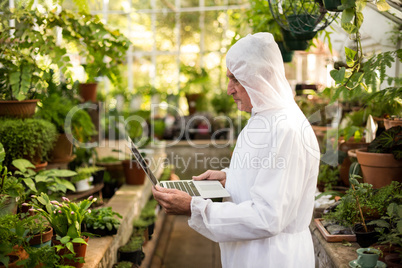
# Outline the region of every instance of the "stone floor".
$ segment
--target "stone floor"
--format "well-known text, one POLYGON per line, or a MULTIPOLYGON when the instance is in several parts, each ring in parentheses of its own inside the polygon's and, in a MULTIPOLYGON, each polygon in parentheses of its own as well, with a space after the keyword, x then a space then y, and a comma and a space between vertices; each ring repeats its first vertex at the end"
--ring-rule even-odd
POLYGON ((187 223, 188 217, 184 216, 166 216, 161 212, 161 217, 164 217, 162 229, 158 235, 159 237, 155 251, 152 260, 145 260, 141 266, 142 267, 161 268, 185 268, 189 267, 194 268, 221 268, 219 245, 202 236, 190 228, 187 223))

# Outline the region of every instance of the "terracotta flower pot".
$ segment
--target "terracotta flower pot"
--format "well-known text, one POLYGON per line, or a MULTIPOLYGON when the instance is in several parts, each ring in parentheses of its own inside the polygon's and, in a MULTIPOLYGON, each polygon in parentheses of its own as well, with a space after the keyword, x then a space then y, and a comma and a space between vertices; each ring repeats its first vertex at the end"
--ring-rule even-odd
POLYGON ((51 158, 52 159, 51 163, 59 163, 70 162, 72 159, 72 153, 73 145, 68 139, 66 134, 59 134, 58 138, 54 147, 51 158))
POLYGON ((387 267, 392 268, 402 268, 402 258, 401 258, 399 253, 393 253, 384 257, 384 260, 387 266, 387 267))
MULTIPOLYGON (((352 163, 351 160, 349 156, 345 157, 341 165, 340 166, 340 177, 345 186, 349 186, 349 171, 351 163, 352 163)), ((342 142, 339 146, 339 150, 340 150, 346 153, 350 150, 363 148, 367 148, 368 144, 369 143, 364 142, 344 141, 346 142, 342 142)))
POLYGON ((13 101, 0 101, 0 116, 4 116, 22 118, 31 118, 35 113, 36 105, 39 100, 37 99, 32 99, 34 100, 13 101))
MULTIPOLYGON (((64 265, 68 265, 79 268, 83 267, 84 263, 81 263, 72 259, 62 257, 66 254, 71 254, 71 250, 70 252, 66 247, 57 252, 61 258, 61 263, 64 265)), ((86 252, 87 246, 86 244, 78 243, 73 243, 73 247, 75 254, 75 258, 77 258, 81 257, 85 259, 86 252)), ((61 245, 61 243, 59 240, 55 239, 55 235, 52 239, 53 245, 61 245)), ((88 242, 89 238, 90 237, 84 237, 82 238, 86 241, 84 242, 88 242)))
POLYGON ((394 158, 393 154, 374 153, 370 153, 365 149, 357 149, 356 152, 357 158, 362 170, 363 178, 364 182, 372 184, 373 188, 377 189, 387 185, 391 184, 392 181, 397 181, 402 182, 402 161, 394 158))
MULTIPOLYGON (((25 267, 25 265, 17 265, 17 262, 23 260, 27 259, 29 256, 22 246, 14 246, 13 249, 14 249, 12 253, 8 254, 9 258, 9 261, 8 268, 14 268, 25 267)), ((0 261, 0 268, 4 268, 5 267, 0 261)))
POLYGON ((47 230, 45 232, 38 234, 34 235, 29 241, 30 246, 32 247, 39 248, 48 245, 50 246, 53 235, 53 228, 49 226, 47 230))
POLYGON ((79 84, 79 93, 84 102, 89 102, 87 101, 96 102, 97 96, 97 83, 81 83, 83 84, 79 84))
POLYGON ((111 178, 115 179, 117 182, 117 187, 119 187, 123 185, 125 181, 125 177, 123 169, 123 166, 121 161, 116 161, 118 162, 113 162, 109 163, 105 162, 97 162, 96 165, 105 168, 105 171, 109 173, 111 178))
POLYGON ((146 175, 145 173, 138 163, 134 160, 125 160, 121 163, 123 163, 123 167, 126 180, 126 184, 131 185, 140 185, 144 184, 145 179, 146 175))
POLYGON ((384 126, 386 130, 393 127, 398 126, 402 126, 402 120, 396 120, 384 119, 384 126))

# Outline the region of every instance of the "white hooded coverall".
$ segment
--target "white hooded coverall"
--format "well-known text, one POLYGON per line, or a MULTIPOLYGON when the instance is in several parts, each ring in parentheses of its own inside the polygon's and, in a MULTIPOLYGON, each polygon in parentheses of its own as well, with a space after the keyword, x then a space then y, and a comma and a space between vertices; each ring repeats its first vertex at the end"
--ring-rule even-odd
POLYGON ((232 196, 220 203, 198 197, 193 198, 191 204, 192 215, 188 222, 190 227, 206 237, 219 243, 221 251, 221 259, 223 268, 247 267, 294 268, 313 268, 315 264, 314 250, 309 226, 312 216, 320 155, 317 140, 309 123, 294 101, 292 91, 285 77, 284 67, 280 51, 271 34, 267 33, 259 33, 241 38, 227 53, 226 62, 229 70, 247 91, 253 106, 251 118, 238 137, 229 168, 225 169, 226 175, 226 188, 232 196))

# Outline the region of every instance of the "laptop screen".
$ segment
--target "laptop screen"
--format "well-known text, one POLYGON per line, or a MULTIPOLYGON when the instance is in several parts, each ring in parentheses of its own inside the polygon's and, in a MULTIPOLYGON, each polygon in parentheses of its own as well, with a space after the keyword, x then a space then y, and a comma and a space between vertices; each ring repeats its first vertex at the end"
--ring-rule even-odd
POLYGON ((154 175, 149 168, 146 162, 139 151, 138 150, 135 145, 132 141, 130 137, 128 137, 129 148, 130 148, 135 158, 142 168, 148 177, 151 181, 154 186, 159 184, 158 181, 154 175))

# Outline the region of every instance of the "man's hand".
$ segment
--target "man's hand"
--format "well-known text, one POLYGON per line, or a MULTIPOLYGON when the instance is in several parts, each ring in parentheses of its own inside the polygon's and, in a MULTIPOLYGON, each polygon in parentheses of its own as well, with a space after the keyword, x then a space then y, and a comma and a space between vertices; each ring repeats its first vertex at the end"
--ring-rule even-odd
POLYGON ((193 180, 217 180, 221 183, 223 187, 225 187, 226 177, 226 173, 222 171, 208 170, 207 171, 197 176, 192 176, 193 180))
POLYGON ((152 189, 153 196, 164 209, 167 214, 180 215, 184 215, 191 216, 191 203, 192 197, 188 194, 182 191, 175 189, 168 189, 158 186, 154 186, 152 189))

